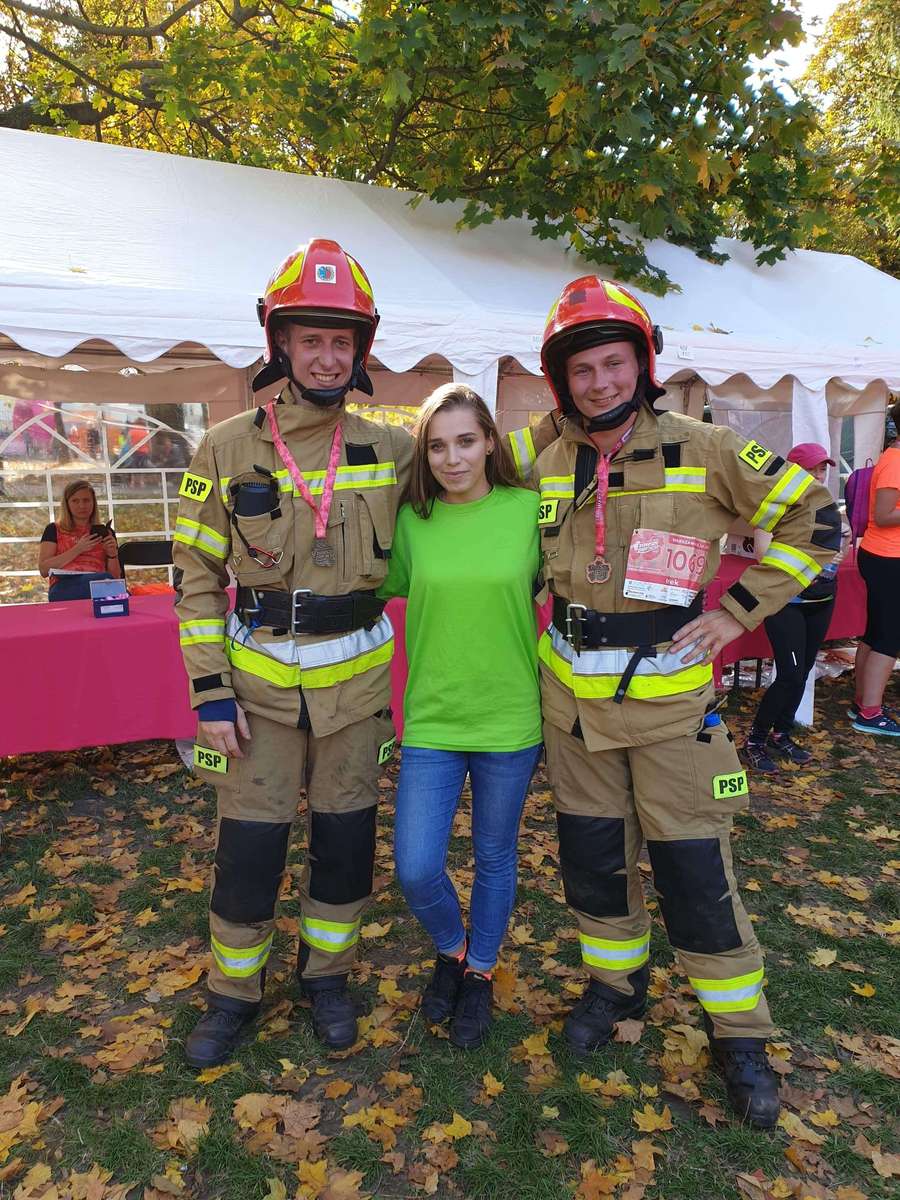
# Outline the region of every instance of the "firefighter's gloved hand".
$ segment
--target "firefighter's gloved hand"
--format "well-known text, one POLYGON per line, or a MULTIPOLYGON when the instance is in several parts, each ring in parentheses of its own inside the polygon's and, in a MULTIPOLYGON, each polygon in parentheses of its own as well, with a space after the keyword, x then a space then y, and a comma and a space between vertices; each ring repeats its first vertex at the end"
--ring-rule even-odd
POLYGON ((704 613, 699 617, 683 626, 677 631, 672 640, 672 652, 686 650, 681 662, 695 664, 712 662, 725 647, 745 632, 744 626, 728 612, 720 608, 704 613))
POLYGON ((246 740, 252 739, 245 713, 233 698, 205 702, 198 706, 198 722, 197 741, 204 746, 222 753, 227 757, 243 758, 237 735, 246 740))

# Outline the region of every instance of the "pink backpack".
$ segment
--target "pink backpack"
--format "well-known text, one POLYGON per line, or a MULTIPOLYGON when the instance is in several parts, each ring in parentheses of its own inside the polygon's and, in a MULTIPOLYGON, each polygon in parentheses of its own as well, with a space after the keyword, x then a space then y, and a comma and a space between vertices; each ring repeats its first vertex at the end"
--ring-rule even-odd
POLYGON ((850 528, 854 546, 864 533, 869 519, 871 486, 874 467, 870 459, 867 459, 866 465, 851 472, 846 482, 844 495, 847 520, 850 528))

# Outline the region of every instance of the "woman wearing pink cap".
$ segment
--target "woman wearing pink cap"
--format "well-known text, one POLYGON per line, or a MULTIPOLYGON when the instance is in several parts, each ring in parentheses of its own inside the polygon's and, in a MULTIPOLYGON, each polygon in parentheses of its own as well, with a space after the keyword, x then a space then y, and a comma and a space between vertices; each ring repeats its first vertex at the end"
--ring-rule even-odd
MULTIPOLYGON (((763 695, 744 750, 745 761, 755 770, 768 773, 778 771, 776 759, 800 765, 810 762, 811 754, 795 743, 790 736, 809 673, 813 669, 818 651, 826 635, 834 608, 838 566, 843 549, 809 586, 779 611, 765 619, 764 625, 775 656, 776 678, 763 695)), ((824 483, 829 465, 836 465, 824 447, 815 443, 802 443, 794 447, 786 457, 806 470, 818 481, 824 483)), ((757 530, 757 554, 761 555, 767 547, 761 539, 771 540, 771 536, 757 530)))

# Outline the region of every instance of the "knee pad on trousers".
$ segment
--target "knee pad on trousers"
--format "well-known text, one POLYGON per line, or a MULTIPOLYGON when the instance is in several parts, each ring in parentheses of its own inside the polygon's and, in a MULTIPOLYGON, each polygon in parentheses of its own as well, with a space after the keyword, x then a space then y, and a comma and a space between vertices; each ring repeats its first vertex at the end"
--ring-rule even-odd
POLYGON ((223 818, 220 823, 218 843, 215 860, 215 882, 210 905, 211 911, 224 920, 237 924, 252 924, 272 919, 287 855, 291 824, 250 821, 223 818))
POLYGON ((621 873, 625 868, 625 822, 619 818, 605 818, 557 812, 561 870, 567 903, 573 908, 595 918, 628 916, 627 876, 621 873))
POLYGON ((670 942, 676 949, 712 955, 741 947, 742 941, 737 926, 718 838, 669 841, 648 841, 647 845, 662 913, 670 942))
POLYGON ((369 896, 372 890, 376 828, 376 806, 344 813, 311 812, 309 893, 311 898, 322 903, 339 905, 356 902, 369 896))

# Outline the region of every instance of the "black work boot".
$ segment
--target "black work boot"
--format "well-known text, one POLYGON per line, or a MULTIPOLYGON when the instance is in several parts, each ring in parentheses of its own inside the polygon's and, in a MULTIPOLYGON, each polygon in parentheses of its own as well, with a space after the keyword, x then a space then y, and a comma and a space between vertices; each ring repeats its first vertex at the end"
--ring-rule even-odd
POLYGON ((356 1042, 358 1035, 357 1021, 358 1009, 349 992, 347 975, 308 979, 300 979, 301 993, 311 1000, 313 1025, 316 1035, 329 1049, 338 1050, 347 1049, 356 1042))
POLYGON ((704 1011, 704 1025, 709 1038, 712 1060, 724 1079, 729 1104, 741 1120, 758 1129, 770 1129, 776 1126, 780 1112, 777 1076, 770 1066, 765 1049, 765 1040, 749 1038, 716 1038, 712 1031, 712 1023, 704 1011))
POLYGON ((427 1020, 433 1024, 442 1023, 451 1017, 455 1009, 465 970, 465 954, 460 960, 438 953, 432 976, 422 993, 421 1008, 427 1020))
POLYGON ((581 999, 566 1017, 564 1024, 564 1033, 568 1046, 575 1054, 580 1055, 602 1048, 611 1040, 616 1022, 642 1016, 646 1008, 646 992, 649 975, 648 969, 644 967, 630 974, 628 978, 633 988, 633 995, 629 997, 591 977, 581 999))
POLYGON ((185 1040, 185 1057, 192 1067, 203 1069, 224 1063, 231 1058, 246 1029, 256 1019, 258 1008, 233 1011, 217 1007, 210 1007, 185 1040))
POLYGON ((492 1021, 493 986, 490 977, 468 968, 464 973, 450 1027, 450 1042, 461 1049, 473 1049, 482 1045, 488 1035, 492 1021))

